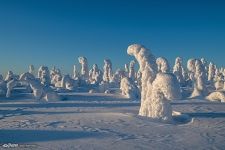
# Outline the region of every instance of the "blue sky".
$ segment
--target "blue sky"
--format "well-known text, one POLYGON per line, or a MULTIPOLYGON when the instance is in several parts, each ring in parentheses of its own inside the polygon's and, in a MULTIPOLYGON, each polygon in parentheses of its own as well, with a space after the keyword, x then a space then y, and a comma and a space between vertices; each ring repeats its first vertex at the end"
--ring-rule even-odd
POLYGON ((155 56, 165 56, 173 65, 175 57, 179 56, 183 57, 185 61, 189 58, 199 58, 204 57, 220 66, 224 66, 225 52, 225 1, 211 0, 212 1, 192 0, 107 0, 63 0, 59 1, 55 0, 0 0, 0 73, 4 74, 8 70, 20 73, 28 70, 28 65, 33 63, 36 69, 41 65, 46 65, 51 68, 54 65, 67 73, 72 72, 73 64, 78 64, 77 56, 86 56, 89 61, 89 66, 95 63, 102 67, 104 58, 110 58, 113 64, 113 68, 123 67, 125 63, 133 59, 125 53, 128 45, 135 43, 140 43, 151 49, 155 56))

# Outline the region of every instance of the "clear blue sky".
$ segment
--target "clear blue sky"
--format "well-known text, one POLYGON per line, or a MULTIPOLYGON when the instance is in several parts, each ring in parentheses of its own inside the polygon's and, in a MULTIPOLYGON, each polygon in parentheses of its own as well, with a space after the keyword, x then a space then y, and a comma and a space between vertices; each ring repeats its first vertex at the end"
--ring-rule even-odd
POLYGON ((71 73, 73 64, 78 64, 77 56, 87 56, 90 66, 95 63, 102 67, 104 58, 110 58, 113 63, 113 68, 123 67, 125 63, 129 62, 132 58, 125 53, 128 45, 135 43, 140 43, 151 49, 155 56, 163 56, 169 59, 170 62, 174 63, 174 59, 178 56, 183 57, 185 61, 189 58, 193 57, 197 58, 204 57, 220 66, 224 66, 225 54, 225 1, 211 0, 212 1, 202 0, 128 0, 64 0, 59 1, 55 0, 0 0, 0 73, 4 74, 9 69, 18 73, 28 70, 28 65, 33 63, 36 68, 43 64, 49 66, 50 68, 54 65, 60 68, 65 72, 71 73))

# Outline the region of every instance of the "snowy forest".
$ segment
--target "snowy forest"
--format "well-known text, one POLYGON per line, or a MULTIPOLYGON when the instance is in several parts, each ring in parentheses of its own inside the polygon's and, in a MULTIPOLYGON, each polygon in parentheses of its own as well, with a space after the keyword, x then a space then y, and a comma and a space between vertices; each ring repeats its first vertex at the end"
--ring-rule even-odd
POLYGON ((185 63, 183 62, 181 57, 177 57, 174 64, 169 64, 165 57, 155 57, 150 50, 142 45, 134 44, 127 47, 127 54, 134 59, 125 65, 123 69, 112 70, 113 62, 109 59, 105 59, 103 69, 99 68, 97 64, 90 65, 87 58, 83 56, 78 58, 80 70, 74 65, 73 70, 73 74, 64 74, 54 66, 51 70, 46 66, 40 66, 35 75, 35 67, 30 64, 28 72, 18 75, 9 70, 5 78, 0 77, 0 96, 1 119, 0 142, 3 142, 3 148, 31 148, 38 149, 42 147, 46 148, 67 149, 89 149, 92 147, 104 149, 110 145, 110 149, 118 148, 121 149, 148 149, 153 146, 157 149, 174 148, 171 142, 176 138, 183 140, 181 147, 178 142, 177 148, 202 148, 202 145, 198 143, 200 141, 204 143, 204 148, 208 148, 210 143, 207 141, 213 138, 209 136, 205 137, 205 134, 213 134, 217 140, 213 142, 215 147, 222 148, 224 137, 224 122, 215 118, 221 118, 225 114, 216 112, 224 109, 225 95, 225 68, 219 68, 214 64, 204 59, 192 58, 185 63), (193 136, 197 136, 192 140, 193 145, 187 145, 186 139, 193 136), (212 118, 206 122, 197 118, 202 118, 207 117, 212 118), (162 134, 153 138, 154 144, 150 142, 151 136, 162 134), (210 126, 213 121, 216 125, 212 131, 210 126), (183 131, 183 124, 187 132, 175 134, 177 132, 183 131), (101 134, 99 139, 91 134, 101 134), (69 140, 75 140, 76 144, 72 144, 69 140), (202 124, 209 127, 203 130, 202 124), (200 131, 195 132, 196 124, 200 131), (213 112, 201 113, 209 110, 213 110, 213 112), (104 145, 100 144, 102 140, 104 138, 104 145), (84 135, 86 140, 81 140, 84 135), (134 148, 136 144, 140 148, 134 148), (147 134, 150 130, 151 134, 147 134), (166 125, 160 128, 164 124, 166 125))

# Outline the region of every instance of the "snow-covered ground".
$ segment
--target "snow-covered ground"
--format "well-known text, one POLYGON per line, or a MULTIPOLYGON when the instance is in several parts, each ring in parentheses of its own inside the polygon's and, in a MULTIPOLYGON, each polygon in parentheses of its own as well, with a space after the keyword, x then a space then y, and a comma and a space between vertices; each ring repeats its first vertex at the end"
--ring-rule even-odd
POLYGON ((140 102, 130 100, 118 94, 78 93, 59 93, 65 99, 61 101, 40 102, 33 100, 31 94, 18 93, 9 98, 0 98, 0 149, 8 149, 7 146, 13 149, 42 149, 40 150, 50 149, 54 150, 57 149, 110 150, 123 150, 144 149, 148 150, 163 149, 225 149, 225 103, 215 102, 211 102, 203 100, 187 100, 173 101, 172 104, 173 111, 181 112, 183 115, 173 116, 174 123, 168 124, 158 122, 149 118, 138 116, 140 102))

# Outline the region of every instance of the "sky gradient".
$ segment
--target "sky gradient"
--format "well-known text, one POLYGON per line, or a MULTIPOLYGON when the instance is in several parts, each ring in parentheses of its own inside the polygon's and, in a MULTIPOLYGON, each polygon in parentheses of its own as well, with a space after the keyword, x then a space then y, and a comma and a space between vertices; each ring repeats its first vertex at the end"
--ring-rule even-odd
POLYGON ((219 66, 224 66, 225 54, 225 1, 213 0, 209 1, 183 0, 124 0, 63 0, 59 1, 55 0, 0 0, 0 73, 4 75, 7 70, 11 70, 17 73, 28 71, 28 65, 33 64, 36 70, 41 65, 46 65, 51 68, 54 65, 66 73, 72 73, 73 64, 78 64, 77 56, 86 56, 89 62, 89 67, 95 63, 102 67, 104 58, 110 58, 113 64, 113 69, 121 68, 133 58, 128 56, 126 52, 128 45, 135 43, 142 44, 149 48, 156 57, 161 56, 166 57, 173 67, 174 59, 178 56, 184 58, 185 64, 188 58, 198 58, 205 57, 207 60, 212 61, 219 66))

